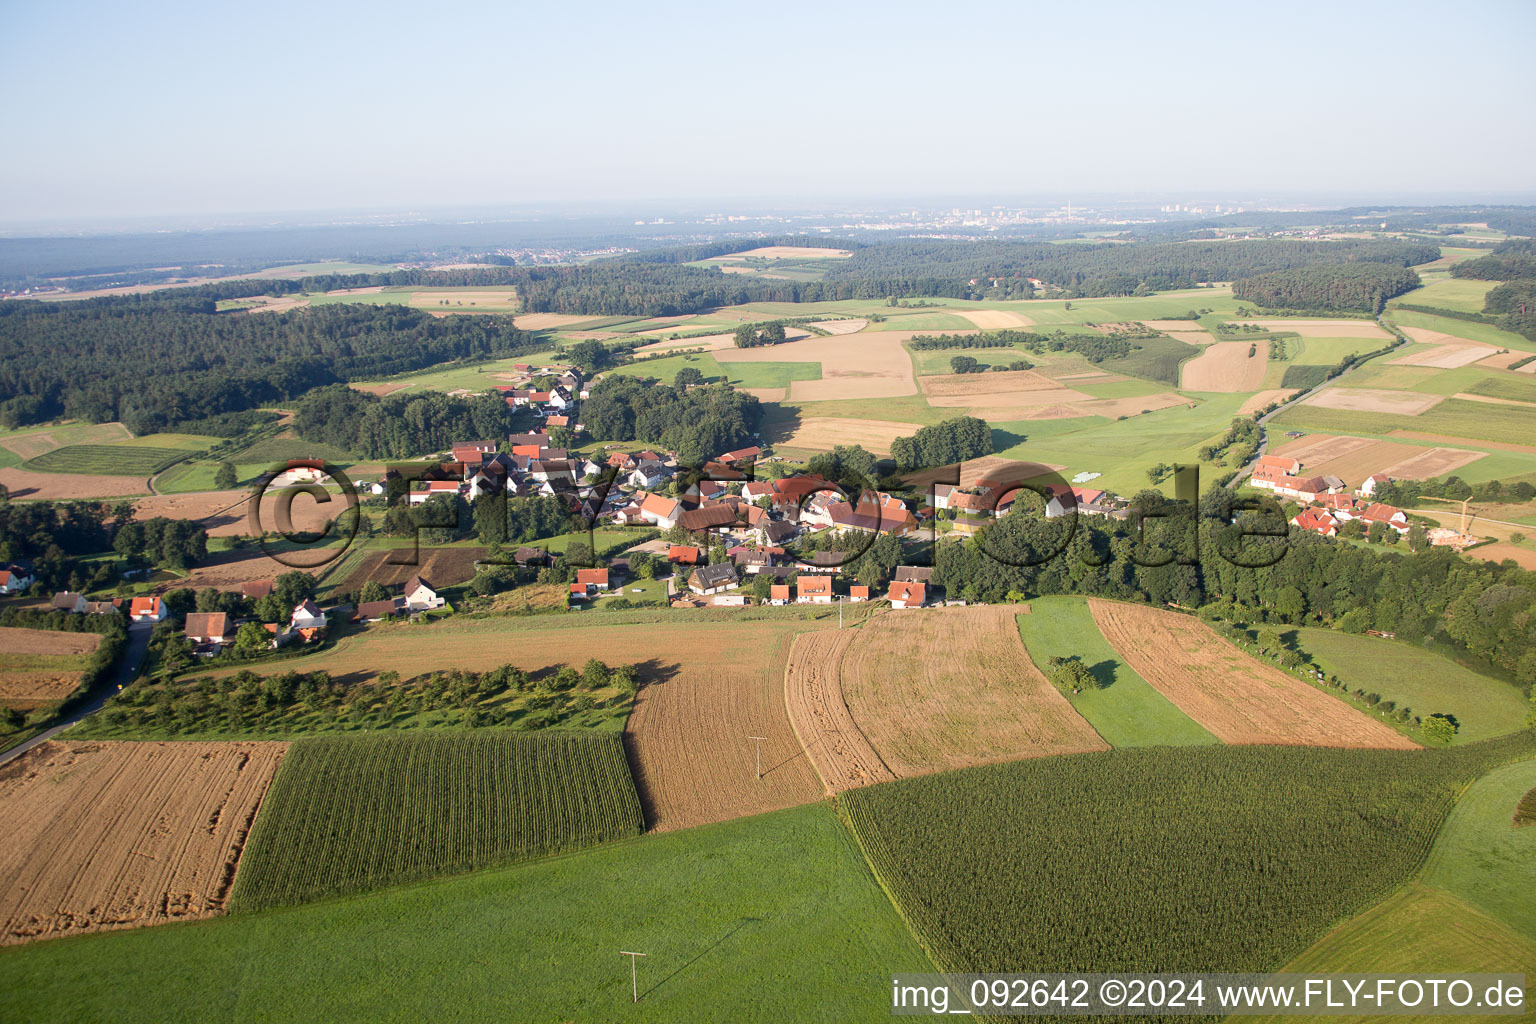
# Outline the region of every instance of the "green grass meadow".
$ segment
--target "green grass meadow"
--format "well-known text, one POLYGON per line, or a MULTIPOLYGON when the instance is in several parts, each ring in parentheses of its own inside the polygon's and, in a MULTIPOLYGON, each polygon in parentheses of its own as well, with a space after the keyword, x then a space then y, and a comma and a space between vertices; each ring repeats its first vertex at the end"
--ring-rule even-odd
POLYGON ((1218 743, 1217 739, 1188 717, 1127 665, 1102 635, 1083 597, 1048 597, 1030 601, 1030 613, 1017 616, 1019 630, 1033 661, 1049 679, 1049 657, 1078 655, 1100 680, 1103 688, 1066 695, 1078 712, 1114 747, 1175 746, 1218 743))
POLYGON ((1294 631, 1297 644, 1324 672, 1338 676, 1352 691, 1358 687, 1411 707, 1418 716, 1440 713, 1452 713, 1461 724, 1455 743, 1468 743, 1510 734, 1521 730, 1528 705, 1518 687, 1479 674, 1437 654, 1410 643, 1305 626, 1294 631))
POLYGON ((774 814, 642 838, 535 862, 355 897, 186 924, 62 939, 0 950, 0 1019, 31 1022, 109 1020, 126 1024, 172 1020, 356 1021, 439 1020, 450 1006, 458 1019, 545 1022, 889 1020, 889 973, 933 969, 865 865, 856 844, 828 805, 815 804, 774 814), (630 964, 620 949, 648 953, 638 966, 639 1003, 631 1003, 630 964))

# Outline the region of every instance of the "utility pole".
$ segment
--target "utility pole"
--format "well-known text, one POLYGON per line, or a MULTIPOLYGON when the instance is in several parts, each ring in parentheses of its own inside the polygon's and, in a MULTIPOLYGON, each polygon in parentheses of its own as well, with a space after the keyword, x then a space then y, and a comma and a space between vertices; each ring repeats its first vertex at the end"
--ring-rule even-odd
POLYGON ((648 954, 638 952, 620 951, 621 955, 625 955, 631 957, 632 973, 632 1002, 638 1003, 637 975, 635 966, 637 957, 644 957, 648 954))
POLYGON ((748 736, 756 742, 756 777, 760 780, 762 776, 761 767, 761 742, 767 738, 758 736, 748 736))

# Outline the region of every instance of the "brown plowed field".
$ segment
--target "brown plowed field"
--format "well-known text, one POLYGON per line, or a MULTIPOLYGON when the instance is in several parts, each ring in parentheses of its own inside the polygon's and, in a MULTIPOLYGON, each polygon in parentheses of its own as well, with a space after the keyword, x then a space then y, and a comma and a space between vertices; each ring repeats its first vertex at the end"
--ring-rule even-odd
POLYGON ((1200 354, 1182 364, 1181 387, 1185 390, 1228 393, 1251 392, 1261 390, 1268 365, 1268 340, 1259 339, 1254 341, 1232 341, 1216 342, 1206 346, 1200 354))
POLYGON ((829 794, 895 778, 856 725, 842 696, 841 671, 845 651, 858 634, 853 629, 804 632, 794 638, 785 669, 785 701, 789 718, 795 732, 829 794))
MULTIPOLYGON (((250 490, 231 490, 145 496, 134 503, 134 519, 141 520, 159 517, 200 521, 211 537, 252 535, 249 517, 250 490)), ((346 500, 338 493, 331 493, 329 502, 321 503, 307 493, 296 493, 289 505, 291 523, 295 531, 317 531, 328 521, 334 519, 348 506, 346 500)), ((276 518, 281 489, 273 488, 263 494, 260 507, 262 525, 265 530, 277 531, 276 518)))
POLYGON ((1286 389, 1282 388, 1262 391, 1256 393, 1248 398, 1238 410, 1238 415, 1247 415, 1259 411, 1273 402, 1286 400, 1298 393, 1298 389, 1286 389))
POLYGON ((1415 749, 1416 745, 1405 736, 1289 674, 1248 656, 1193 617, 1148 607, 1089 598, 1091 611, 1105 638, 1141 676, 1191 718, 1227 744, 1267 744, 1365 748, 1415 749))
POLYGON ((978 328, 989 330, 1006 329, 1033 326, 1036 322, 1030 317, 1019 312, 996 310, 971 310, 954 307, 945 307, 942 312, 956 315, 968 320, 978 328))
POLYGON ((122 497, 149 493, 145 477, 63 473, 40 473, 13 467, 0 468, 0 483, 6 487, 11 498, 62 500, 122 497))
POLYGON ((404 583, 414 576, 421 575, 435 587, 439 588, 465 582, 474 576, 476 559, 484 557, 486 549, 478 547, 446 548, 429 548, 423 545, 417 553, 418 564, 394 564, 388 559, 411 557, 409 548, 384 550, 369 554, 363 563, 338 584, 340 591, 360 590, 368 581, 373 580, 387 586, 404 583))
POLYGON ((853 720, 890 770, 902 777, 1004 760, 1107 749, 1107 745, 1035 667, 1022 643, 1011 606, 892 611, 878 616, 862 627, 843 659, 843 693, 853 720))
MULTIPOLYGON (((810 401, 907 396, 917 393, 911 358, 902 343, 914 336, 931 332, 911 331, 861 332, 840 337, 813 337, 774 345, 743 349, 725 348, 715 351, 715 358, 721 363, 762 361, 773 362, 813 362, 821 364, 822 379, 792 381, 788 398, 793 401, 810 401)), ((962 330, 948 333, 964 335, 978 332, 962 330)))
POLYGON ((1355 437, 1320 434, 1309 436, 1277 447, 1274 453, 1294 458, 1301 462, 1306 476, 1333 474, 1356 486, 1369 475, 1383 473, 1401 479, 1423 479, 1444 474, 1484 457, 1485 453, 1466 449, 1438 447, 1429 449, 1417 445, 1355 437))
POLYGON ((29 710, 63 700, 80 685, 87 656, 99 647, 102 635, 93 633, 73 633, 0 626, 0 707, 29 710))
POLYGON ((203 743, 47 742, 0 769, 0 819, 6 823, 6 840, 0 847, 0 946, 79 932, 122 928, 209 916, 222 912, 250 826, 288 744, 275 742, 203 743))
POLYGON ((847 418, 810 416, 801 420, 791 434, 775 440, 776 446, 828 451, 837 445, 856 444, 877 455, 888 455, 894 438, 914 435, 923 425, 915 423, 847 418))

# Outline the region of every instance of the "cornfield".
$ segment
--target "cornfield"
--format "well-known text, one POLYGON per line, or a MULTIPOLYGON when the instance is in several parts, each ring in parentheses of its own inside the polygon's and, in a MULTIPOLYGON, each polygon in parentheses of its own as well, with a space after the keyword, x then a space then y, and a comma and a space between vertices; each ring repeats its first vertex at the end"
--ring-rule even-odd
POLYGON ((238 867, 230 909, 258 909, 546 855, 639 834, 643 827, 641 808, 619 733, 493 732, 308 739, 293 744, 260 810, 238 867))
POLYGON ((952 971, 1274 971, 1335 923, 1399 887, 1419 866, 1460 785, 1493 764, 1533 754, 1529 736, 1452 749, 1412 751, 1269 747, 1186 747, 1130 749, 1030 760, 908 779, 848 791, 839 797, 877 873, 938 963, 952 971))

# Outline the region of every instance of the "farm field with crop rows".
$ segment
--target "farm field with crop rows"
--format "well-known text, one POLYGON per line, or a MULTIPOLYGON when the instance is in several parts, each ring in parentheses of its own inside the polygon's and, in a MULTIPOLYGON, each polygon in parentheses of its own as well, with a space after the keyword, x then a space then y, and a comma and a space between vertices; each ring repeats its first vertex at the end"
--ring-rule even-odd
POLYGON ((530 858, 637 835, 642 824, 640 807, 619 736, 611 732, 588 734, 550 731, 530 734, 499 732, 312 739, 294 743, 252 831, 231 899, 232 908, 253 910, 530 858))

